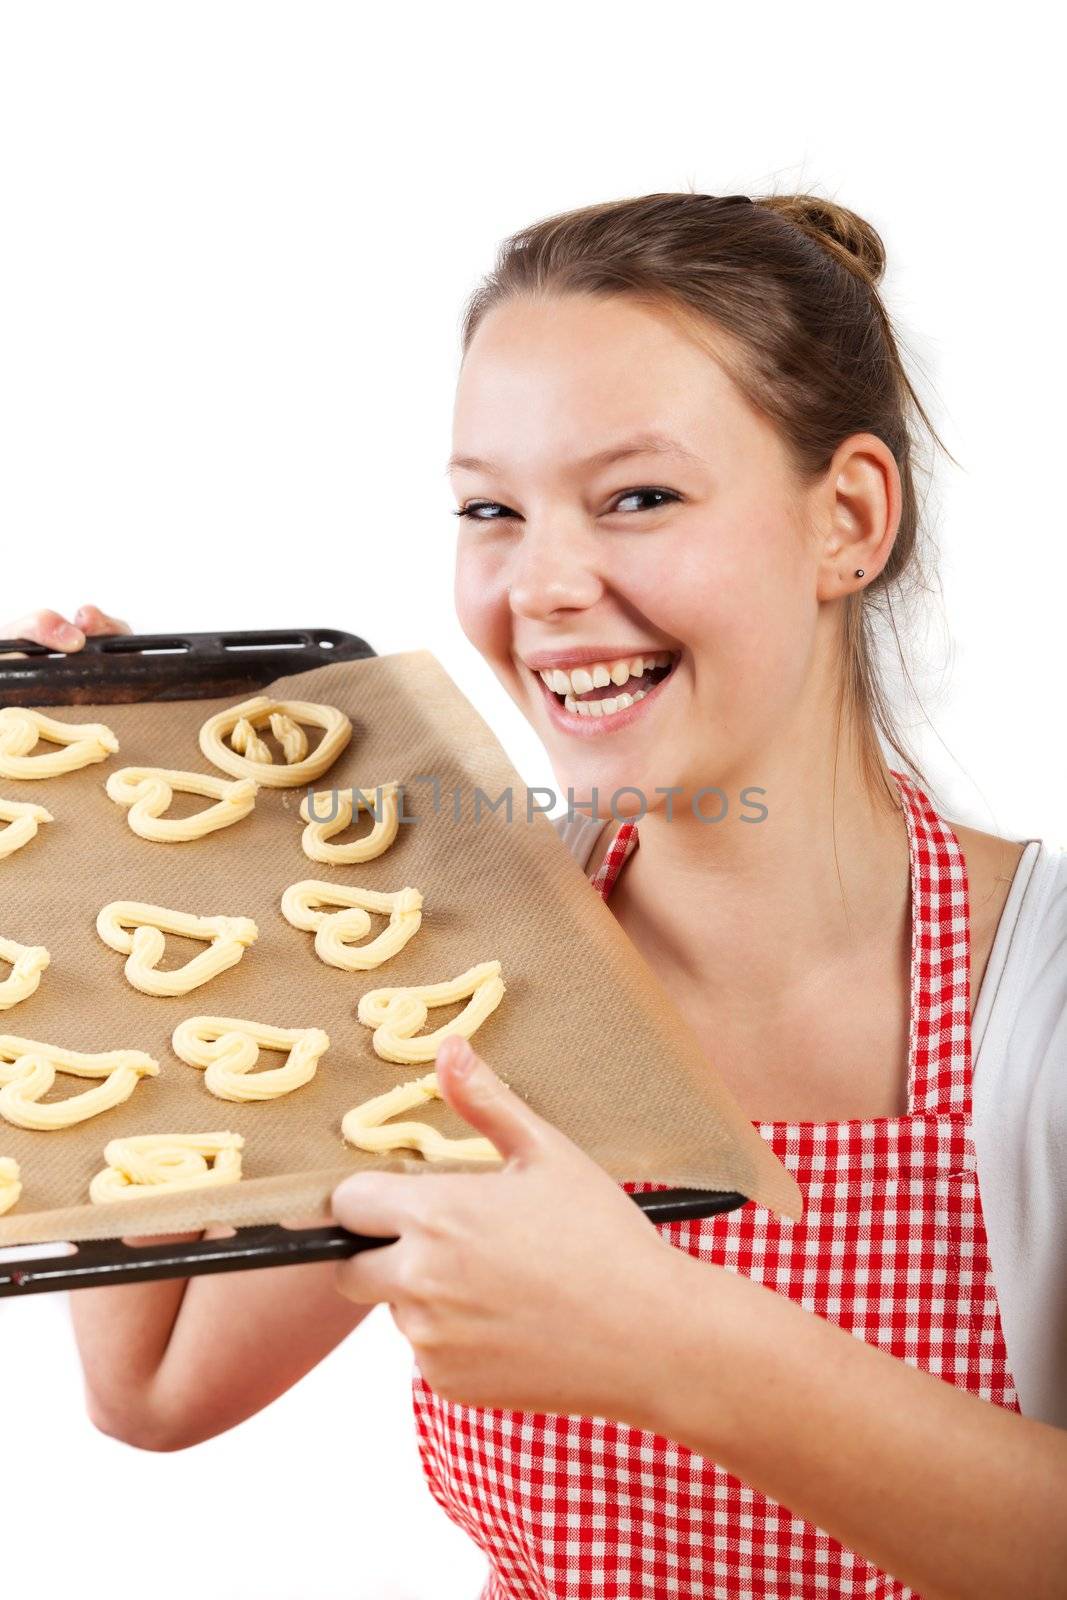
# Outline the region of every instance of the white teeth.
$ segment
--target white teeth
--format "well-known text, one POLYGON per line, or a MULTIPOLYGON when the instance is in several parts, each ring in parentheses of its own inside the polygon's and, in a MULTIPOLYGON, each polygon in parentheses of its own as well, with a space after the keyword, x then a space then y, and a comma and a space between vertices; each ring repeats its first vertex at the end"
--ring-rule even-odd
POLYGON ((671 665, 672 652, 659 652, 654 655, 623 658, 610 662, 598 662, 569 671, 559 668, 542 670, 539 675, 552 693, 570 698, 589 693, 592 689, 613 686, 620 688, 632 677, 639 677, 650 668, 671 665))
POLYGON ((568 711, 581 717, 609 717, 627 708, 645 697, 647 691, 638 690, 632 696, 628 694, 591 701, 579 701, 570 695, 565 696, 564 705, 568 711))

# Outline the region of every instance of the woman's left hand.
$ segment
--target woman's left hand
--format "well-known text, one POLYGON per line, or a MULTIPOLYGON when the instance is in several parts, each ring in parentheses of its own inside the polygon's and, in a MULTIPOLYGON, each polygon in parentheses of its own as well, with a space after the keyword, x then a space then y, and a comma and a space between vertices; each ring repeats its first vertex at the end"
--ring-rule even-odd
POLYGON ((448 1037, 438 1051, 435 1067, 444 1099, 477 1131, 487 1136, 506 1159, 491 1172, 412 1175, 366 1172, 347 1177, 332 1193, 333 1218, 352 1232, 398 1240, 360 1253, 338 1264, 337 1288, 358 1303, 388 1302, 428 1384, 443 1398, 472 1405, 610 1416, 639 1407, 641 1386, 655 1381, 677 1255, 618 1184, 560 1132, 534 1113, 458 1035, 448 1037))

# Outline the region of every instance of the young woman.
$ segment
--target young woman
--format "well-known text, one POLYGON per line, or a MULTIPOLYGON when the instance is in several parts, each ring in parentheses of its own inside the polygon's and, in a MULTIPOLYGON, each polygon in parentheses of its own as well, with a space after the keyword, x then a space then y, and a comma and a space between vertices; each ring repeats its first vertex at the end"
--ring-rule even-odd
MULTIPOLYGON (((455 594, 461 624, 543 738, 559 782, 596 813, 562 825, 563 836, 706 1045, 709 1060, 802 1187, 806 1212, 797 1224, 751 1204, 711 1221, 653 1229, 614 1181, 513 1095, 465 1042, 447 1041, 436 1062, 447 1098, 507 1159, 492 1175, 354 1175, 332 1197, 337 1221, 397 1241, 343 1263, 80 1292, 70 1298, 93 1421, 143 1449, 181 1449, 236 1425, 296 1382, 379 1302, 388 1302, 417 1355, 415 1399, 423 1461, 433 1494, 488 1552, 494 1600, 692 1597, 1042 1597, 1067 1595, 1067 857, 1038 840, 1010 841, 944 820, 894 724, 880 676, 873 628, 923 576, 913 432, 926 418, 907 380, 877 286, 884 264, 880 239, 856 214, 812 197, 657 194, 552 217, 511 238, 467 309, 451 468, 461 519, 455 594), (767 815, 755 826, 737 806, 745 786, 759 786, 767 815), (727 797, 723 820, 689 800, 712 785, 727 797), (611 816, 611 798, 628 785, 629 821, 611 816)), ((75 649, 52 612, 10 630, 75 649)), ((75 618, 83 634, 123 625, 88 607, 75 618)))

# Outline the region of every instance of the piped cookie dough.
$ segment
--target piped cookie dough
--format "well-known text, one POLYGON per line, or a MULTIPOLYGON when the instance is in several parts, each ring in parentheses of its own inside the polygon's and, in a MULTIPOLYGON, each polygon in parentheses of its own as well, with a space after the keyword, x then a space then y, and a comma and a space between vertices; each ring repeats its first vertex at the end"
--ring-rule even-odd
POLYGON ((438 1047, 444 1038, 456 1033, 469 1038, 499 1004, 505 989, 499 960, 475 965, 454 979, 431 985, 382 988, 366 992, 358 1002, 357 1015, 360 1022, 374 1029, 372 1041, 376 1053, 388 1062, 414 1064, 434 1060, 438 1047), (429 1008, 450 1004, 469 996, 469 1003, 452 1021, 425 1035, 414 1037, 426 1021, 429 1008))
POLYGON ((18 1162, 12 1158, 0 1156, 0 1215, 12 1209, 18 1202, 22 1194, 21 1174, 18 1162))
POLYGON ((9 856, 31 841, 37 833, 39 824, 55 821, 53 817, 44 807, 27 802, 7 801, 0 797, 0 822, 5 823, 0 829, 0 859, 9 856))
POLYGON ((90 1055, 18 1036, 0 1035, 0 1116, 15 1125, 38 1131, 49 1131, 70 1127, 128 1100, 142 1077, 159 1075, 159 1063, 142 1052, 121 1049, 90 1055), (80 1077, 105 1079, 92 1089, 46 1104, 38 1104, 53 1086, 57 1071, 80 1077))
POLYGON ((395 840, 399 825, 400 782, 392 781, 373 788, 337 790, 306 796, 300 807, 300 815, 307 825, 301 834, 301 847, 309 859, 335 867, 361 863, 382 855, 395 840), (330 844, 330 838, 350 826, 357 810, 368 810, 375 817, 372 829, 366 836, 342 845, 330 844))
POLYGON ((30 708, 8 706, 0 709, 0 776, 22 780, 36 781, 62 775, 105 759, 119 749, 118 737, 104 724, 71 724, 58 721, 30 708), (35 755, 29 755, 40 739, 63 748, 35 755))
POLYGON ((258 936, 258 927, 252 919, 221 916, 200 917, 147 903, 117 901, 102 907, 95 924, 100 937, 113 949, 128 956, 124 971, 131 985, 146 994, 157 996, 185 995, 236 964, 258 936), (166 933, 209 941, 209 948, 174 971, 157 971, 165 950, 166 933))
POLYGON ((258 785, 251 779, 224 779, 209 775, 171 769, 126 767, 112 772, 105 785, 108 796, 118 804, 128 808, 127 819, 130 828, 142 838, 155 842, 187 842, 197 840, 240 821, 254 810, 258 785), (187 818, 167 818, 163 815, 171 805, 175 791, 214 799, 215 804, 187 818))
POLYGON ((422 913, 422 894, 411 886, 389 893, 313 880, 303 880, 286 888, 281 899, 282 914, 295 928, 315 932, 315 950, 322 962, 347 971, 368 970, 379 966, 399 952, 420 928, 422 913), (371 929, 371 911, 389 917, 388 926, 367 944, 357 944, 371 929), (322 906, 346 908, 341 910, 323 911, 322 906))
POLYGON ((9 1009, 34 993, 40 985, 41 975, 50 963, 50 953, 44 946, 28 946, 0 937, 0 960, 11 964, 11 970, 6 979, 0 982, 0 1010, 9 1009))
POLYGON ((172 1036, 172 1047, 181 1060, 205 1071, 205 1086, 219 1098, 234 1101, 252 1101, 273 1099, 289 1093, 310 1081, 315 1075, 320 1057, 329 1048, 329 1036, 321 1029, 281 1029, 249 1020, 210 1016, 196 1016, 179 1023, 172 1036), (285 1063, 277 1068, 254 1073, 261 1049, 288 1052, 285 1063))
POLYGON ((369 1153, 380 1154, 403 1149, 415 1150, 431 1161, 464 1160, 499 1164, 503 1158, 487 1138, 478 1136, 457 1139, 447 1138, 429 1124, 413 1121, 384 1126, 390 1118, 441 1097, 436 1072, 422 1078, 405 1083, 350 1110, 342 1120, 342 1134, 346 1141, 369 1153))
POLYGON ((256 696, 209 718, 199 732, 200 749, 212 764, 238 778, 249 778, 266 787, 291 787, 314 781, 330 767, 349 742, 353 730, 349 717, 337 708, 305 701, 276 701, 267 696, 256 696), (269 747, 256 731, 268 724, 278 740, 285 758, 284 764, 274 763, 269 747), (316 749, 307 755, 307 740, 302 728, 305 723, 323 728, 323 735, 316 749))
POLYGON ((200 1134, 152 1134, 113 1139, 106 1145, 104 1154, 107 1165, 91 1179, 89 1194, 91 1203, 104 1203, 118 1199, 200 1188, 235 1182, 241 1178, 243 1137, 231 1131, 200 1134))

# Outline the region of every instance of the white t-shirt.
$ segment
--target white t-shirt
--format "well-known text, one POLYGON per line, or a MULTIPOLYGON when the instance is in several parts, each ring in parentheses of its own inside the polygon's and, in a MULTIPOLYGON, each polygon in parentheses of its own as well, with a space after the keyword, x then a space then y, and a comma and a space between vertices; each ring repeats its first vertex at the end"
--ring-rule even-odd
MULTIPOLYGON (((1067 1429, 1067 850, 1029 839, 1019 861, 990 952, 972 1023, 973 1077, 973 1131, 980 1192, 1009 1365, 1024 1415, 1067 1429)), ((584 870, 604 823, 601 819, 563 816, 553 819, 558 832, 584 870)))

